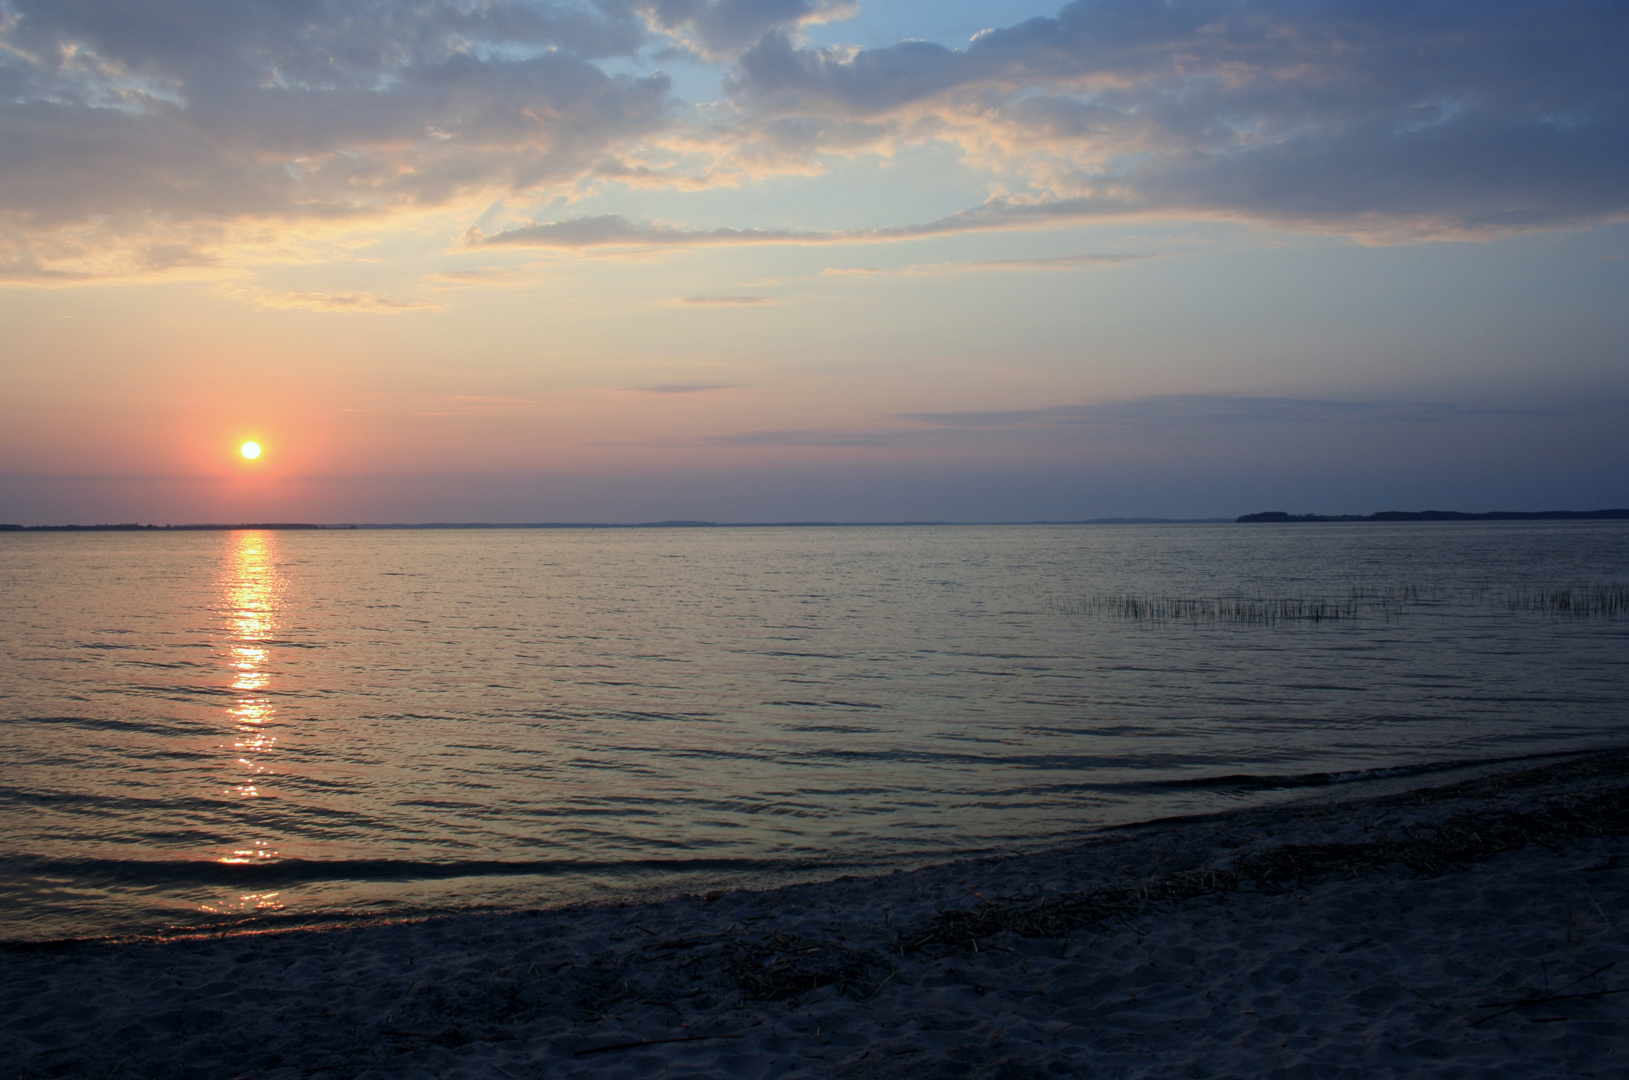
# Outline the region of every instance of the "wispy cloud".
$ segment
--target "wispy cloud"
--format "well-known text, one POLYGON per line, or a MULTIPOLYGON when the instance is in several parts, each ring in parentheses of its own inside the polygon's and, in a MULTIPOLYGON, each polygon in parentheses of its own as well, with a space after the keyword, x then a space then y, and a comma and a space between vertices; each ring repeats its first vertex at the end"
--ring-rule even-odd
POLYGON ((910 433, 886 431, 840 430, 767 430, 722 435, 696 440, 699 445, 730 447, 802 447, 857 448, 890 446, 911 438, 910 433))
POLYGON ((778 299, 772 297, 757 295, 721 295, 719 296, 694 296, 677 298, 676 303, 682 306, 750 306, 773 305, 779 303, 778 299))
POLYGON ((497 267, 435 271, 424 276, 424 281, 428 284, 448 288, 489 288, 532 284, 549 275, 548 269, 543 267, 497 267))
POLYGON ((1482 416, 1547 415, 1538 408, 1489 408, 1450 402, 1377 401, 1191 394, 1167 395, 1021 410, 907 413, 893 415, 890 419, 930 425, 939 428, 1030 428, 1099 425, 1152 427, 1256 424, 1379 423, 1428 423, 1482 416))
POLYGON ((788 244, 833 243, 843 238, 841 233, 735 228, 692 229, 655 223, 633 222, 618 213, 527 224, 489 235, 474 226, 465 234, 461 246, 467 249, 490 247, 522 247, 570 250, 609 247, 681 247, 736 246, 755 244, 788 244))
POLYGON ((398 300, 369 293, 338 294, 315 292, 268 293, 257 290, 233 290, 234 294, 245 298, 262 307, 280 309, 294 309, 338 313, 387 314, 439 310, 443 305, 429 300, 398 300))
POLYGON ((1011 258, 937 264, 923 264, 911 267, 910 271, 920 273, 953 272, 987 270, 1066 270, 1086 266, 1114 266, 1157 258, 1157 253, 1107 254, 1082 253, 1036 258, 1011 258))
POLYGON ((600 444, 607 446, 655 446, 677 448, 872 448, 891 446, 921 438, 917 433, 906 431, 790 429, 786 430, 765 430, 690 437, 663 438, 650 440, 611 442, 600 444))
POLYGON ((601 248, 720 247, 763 245, 818 245, 884 243, 982 231, 1039 227, 1083 221, 1111 213, 1112 209, 1084 200, 1026 200, 997 196, 984 203, 929 222, 898 226, 841 230, 798 230, 720 227, 699 229, 652 222, 635 222, 615 213, 525 224, 490 235, 472 227, 462 240, 462 248, 521 247, 572 250, 601 248))
POLYGON ((723 384, 658 384, 660 385, 620 387, 616 389, 627 392, 664 395, 678 395, 704 393, 736 389, 734 386, 723 384))
POLYGON ((1425 402, 1189 394, 1153 396, 1026 409, 901 413, 866 418, 864 422, 839 427, 755 430, 646 441, 636 445, 701 448, 713 447, 856 448, 985 446, 996 440, 1027 441, 1103 429, 1116 437, 1156 433, 1164 439, 1175 433, 1246 427, 1279 428, 1422 426, 1511 417, 1554 417, 1555 411, 1536 407, 1485 407, 1445 401, 1425 402))
POLYGON ((461 416, 522 413, 529 413, 560 406, 560 395, 518 394, 491 393, 487 394, 464 394, 430 398, 411 410, 411 415, 426 416, 461 416))
POLYGON ((992 271, 1064 271, 1087 267, 1114 266, 1157 258, 1159 254, 1095 254, 1083 253, 1047 257, 962 261, 912 265, 896 269, 877 267, 831 268, 821 271, 823 276, 911 276, 992 271))
POLYGON ((731 57, 756 43, 766 34, 810 24, 818 24, 851 17, 859 11, 860 5, 854 0, 639 0, 633 5, 653 28, 670 35, 683 47, 698 56, 717 59, 731 57))

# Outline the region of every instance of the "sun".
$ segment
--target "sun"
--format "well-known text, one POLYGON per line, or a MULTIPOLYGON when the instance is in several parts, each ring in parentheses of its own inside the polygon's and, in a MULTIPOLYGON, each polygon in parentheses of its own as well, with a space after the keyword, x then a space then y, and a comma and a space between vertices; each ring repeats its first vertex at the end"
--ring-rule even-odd
POLYGON ((262 447, 256 442, 250 441, 244 443, 240 448, 240 452, 243 458, 250 460, 258 459, 262 452, 262 447))

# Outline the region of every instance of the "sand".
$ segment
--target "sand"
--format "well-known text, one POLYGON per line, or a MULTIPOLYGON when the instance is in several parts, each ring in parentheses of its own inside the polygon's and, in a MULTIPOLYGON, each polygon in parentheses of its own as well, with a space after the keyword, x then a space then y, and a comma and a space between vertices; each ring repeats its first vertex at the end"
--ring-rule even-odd
POLYGON ((1317 802, 1113 830, 1067 849, 762 891, 397 924, 161 941, 91 942, 8 948, 0 954, 0 1074, 19 1077, 359 1078, 364 1077, 940 1077, 1339 1076, 1620 1077, 1629 1070, 1629 757, 1611 754, 1350 804, 1317 802))

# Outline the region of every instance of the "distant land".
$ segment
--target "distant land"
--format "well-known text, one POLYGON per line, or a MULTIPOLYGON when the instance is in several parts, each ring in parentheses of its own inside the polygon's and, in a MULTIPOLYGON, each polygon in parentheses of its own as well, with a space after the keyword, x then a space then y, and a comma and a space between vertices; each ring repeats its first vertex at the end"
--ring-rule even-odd
POLYGON ((1111 517, 1105 518, 1057 521, 1040 520, 1029 523, 1040 525, 1081 525, 1158 524, 1205 524, 1228 523, 1234 519, 1222 518, 1185 518, 1131 517, 1111 517))
POLYGON ((1401 511, 1388 511, 1365 515, 1328 515, 1308 514, 1294 515, 1283 512, 1266 512, 1244 515, 1235 520, 1240 523, 1374 522, 1457 521, 1497 520, 1588 520, 1629 519, 1629 509, 1605 509, 1592 511, 1566 511, 1518 512, 1500 511, 1481 513, 1430 510, 1409 512, 1401 511))

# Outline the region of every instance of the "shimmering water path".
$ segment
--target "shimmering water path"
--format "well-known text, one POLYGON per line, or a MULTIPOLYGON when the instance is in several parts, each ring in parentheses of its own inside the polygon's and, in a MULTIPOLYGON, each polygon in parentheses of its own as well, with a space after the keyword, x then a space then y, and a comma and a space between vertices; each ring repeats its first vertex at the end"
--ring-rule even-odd
POLYGON ((0 534, 0 939, 139 932, 175 925, 536 904, 639 890, 881 868, 1056 842, 1098 825, 1232 806, 1370 774, 1629 742, 1629 619, 1512 612, 1500 599, 1521 589, 1629 580, 1629 525, 1550 523, 255 532, 156 534, 0 534), (1328 622, 1154 621, 1105 615, 1091 596, 1348 597, 1411 597, 1328 622))

